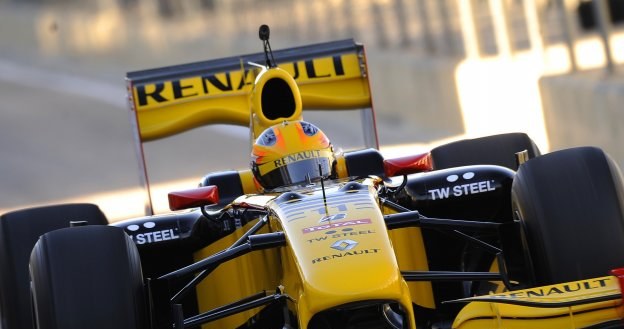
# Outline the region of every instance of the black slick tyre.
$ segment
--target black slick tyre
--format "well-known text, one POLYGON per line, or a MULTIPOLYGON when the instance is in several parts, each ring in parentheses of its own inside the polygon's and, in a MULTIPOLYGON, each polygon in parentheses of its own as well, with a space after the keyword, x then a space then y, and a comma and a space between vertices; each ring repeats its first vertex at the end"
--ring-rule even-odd
POLYGON ((146 307, 139 255, 135 245, 122 229, 109 226, 83 226, 58 230, 44 234, 36 244, 31 254, 30 267, 32 295, 35 312, 35 321, 38 329, 110 329, 147 329, 146 307))
POLYGON ((431 152, 435 170, 471 165, 478 165, 483 164, 503 166, 513 170, 517 169, 515 153, 527 150, 530 159, 541 154, 539 149, 529 136, 523 133, 508 133, 472 139, 461 140, 436 147, 431 152))
POLYGON ((607 275, 610 270, 624 265, 624 197, 621 173, 614 161, 601 150, 593 147, 582 147, 553 152, 528 161, 520 166, 512 186, 512 204, 524 227, 526 242, 534 269, 536 284, 541 285, 578 280, 607 275))
POLYGON ((29 258, 33 247, 41 235, 52 230, 69 227, 71 221, 85 221, 90 225, 104 225, 108 223, 106 218, 97 206, 92 204, 64 204, 26 209, 10 212, 0 216, 0 328, 14 328, 27 329, 32 328, 32 313, 29 288, 28 269, 29 258))

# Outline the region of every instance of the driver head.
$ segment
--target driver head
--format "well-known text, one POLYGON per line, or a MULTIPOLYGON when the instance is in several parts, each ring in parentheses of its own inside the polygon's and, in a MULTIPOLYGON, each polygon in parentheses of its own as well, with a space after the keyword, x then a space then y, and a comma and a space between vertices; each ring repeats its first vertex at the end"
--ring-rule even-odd
POLYGON ((270 190, 278 187, 314 181, 322 177, 328 177, 332 175, 332 169, 335 160, 331 143, 325 134, 313 124, 303 121, 285 121, 270 127, 260 134, 253 146, 252 151, 251 168, 255 178, 262 187, 270 190))

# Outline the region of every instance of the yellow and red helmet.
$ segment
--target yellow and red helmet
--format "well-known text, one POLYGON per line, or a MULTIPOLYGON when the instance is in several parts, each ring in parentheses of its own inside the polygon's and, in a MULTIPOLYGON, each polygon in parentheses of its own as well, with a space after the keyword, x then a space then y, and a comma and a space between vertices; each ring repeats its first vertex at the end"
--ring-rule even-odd
POLYGON ((270 127, 260 134, 253 145, 251 167, 255 178, 264 189, 273 189, 278 187, 315 181, 321 177, 327 177, 332 175, 332 168, 334 161, 333 148, 328 138, 322 131, 312 124, 304 121, 283 121, 285 122, 270 127))

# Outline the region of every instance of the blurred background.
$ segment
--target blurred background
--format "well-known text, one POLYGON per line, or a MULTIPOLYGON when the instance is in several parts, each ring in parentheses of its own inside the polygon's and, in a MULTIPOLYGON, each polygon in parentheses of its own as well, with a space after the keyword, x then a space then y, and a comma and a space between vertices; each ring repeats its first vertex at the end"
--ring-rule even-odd
MULTIPOLYGON (((172 0, 0 0, 0 213, 24 207, 61 202, 94 202, 113 220, 140 215, 144 210, 124 82, 125 72, 262 51, 256 32, 260 24, 270 25, 272 49, 350 38, 365 44, 381 148, 388 156, 415 153, 452 140, 516 131, 527 132, 544 152, 574 146, 599 145, 624 167, 624 68, 624 0, 172 0)), ((246 128, 216 126, 194 130, 169 140, 148 143, 145 147, 157 211, 166 210, 166 190, 195 186, 202 175, 215 170, 247 168, 249 160, 249 143, 246 128)), ((346 118, 328 119, 326 115, 303 115, 324 129, 335 142, 352 138, 344 127, 350 120, 346 118)))

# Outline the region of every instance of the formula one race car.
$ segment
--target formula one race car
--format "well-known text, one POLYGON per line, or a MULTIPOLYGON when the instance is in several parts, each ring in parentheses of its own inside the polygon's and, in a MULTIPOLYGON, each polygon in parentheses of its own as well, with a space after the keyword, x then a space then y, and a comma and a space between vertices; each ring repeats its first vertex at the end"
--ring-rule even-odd
POLYGON ((431 152, 387 159, 378 152, 364 48, 350 39, 271 52, 267 26, 260 29, 264 53, 129 73, 127 78, 139 147, 142 142, 161 138, 207 124, 224 123, 243 125, 251 128, 251 169, 210 173, 201 180, 199 187, 169 194, 170 213, 108 224, 96 205, 78 204, 42 207, 3 214, 0 223, 0 293, 3 328, 115 328, 119 329, 208 328, 622 328, 624 315, 620 285, 624 262, 624 187, 618 167, 602 150, 590 146, 542 154, 526 134, 513 133, 459 141, 434 148, 431 152), (303 109, 361 111, 370 148, 336 152, 327 135, 315 125, 303 120, 303 109))

